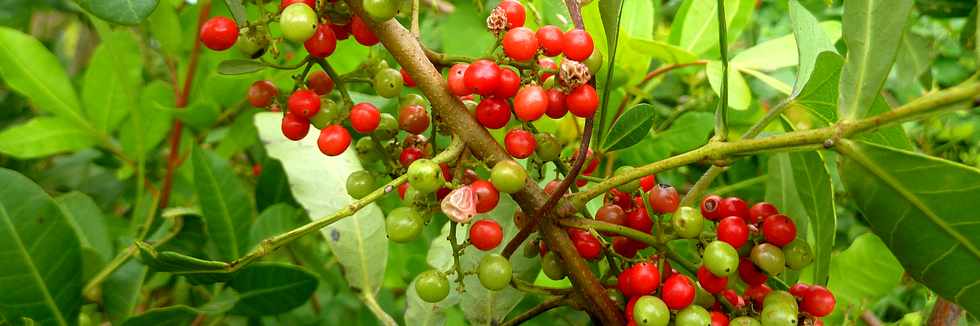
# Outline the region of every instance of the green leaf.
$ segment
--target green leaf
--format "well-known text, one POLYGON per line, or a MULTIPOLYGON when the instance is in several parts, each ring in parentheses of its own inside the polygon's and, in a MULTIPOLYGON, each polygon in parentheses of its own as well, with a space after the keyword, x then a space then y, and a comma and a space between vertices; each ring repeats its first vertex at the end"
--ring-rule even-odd
POLYGON ((123 25, 137 25, 149 16, 154 10, 158 4, 158 0, 76 0, 82 7, 96 16, 106 21, 123 25))
POLYGON ((867 116, 883 85, 891 69, 912 7, 913 0, 854 0, 845 2, 843 19, 844 39, 848 49, 846 61, 841 74, 839 108, 843 120, 859 119, 867 116))
POLYGON ((861 142, 846 143, 840 150, 845 157, 839 169, 843 183, 872 228, 897 257, 911 276, 945 298, 955 302, 974 314, 980 313, 980 274, 963 272, 980 270, 980 218, 974 212, 980 210, 980 191, 980 170, 970 167, 916 153, 861 142))
POLYGON ((674 121, 668 129, 661 132, 648 135, 638 146, 634 146, 620 152, 621 156, 628 165, 638 166, 666 158, 672 153, 682 153, 693 149, 706 143, 713 128, 713 114, 705 112, 689 112, 682 115, 674 121))
MULTIPOLYGON (((730 64, 737 69, 750 69, 768 72, 783 68, 794 66, 798 65, 799 59, 796 41, 794 35, 790 34, 763 42, 756 45, 739 53, 732 58, 730 64)), ((831 42, 836 42, 841 36, 841 22, 833 21, 819 23, 819 27, 829 36, 831 42)))
POLYGON ((148 18, 146 26, 151 34, 160 44, 165 53, 172 55, 176 55, 180 53, 183 34, 180 20, 176 9, 169 1, 165 1, 163 4, 158 6, 148 18))
POLYGON ((23 159, 37 158, 92 147, 97 142, 90 133, 81 128, 75 123, 60 117, 41 116, 34 118, 23 124, 14 126, 0 132, 0 152, 23 159))
POLYGON ((7 86, 30 100, 37 109, 50 112, 67 120, 79 124, 76 128, 84 129, 90 127, 88 121, 83 117, 78 99, 73 87, 59 60, 36 39, 19 31, 0 26, 0 74, 7 86))
MULTIPOLYGON (((696 55, 701 55, 713 50, 717 51, 719 42, 717 4, 717 0, 685 0, 677 12, 676 18, 671 28, 670 43, 677 45, 681 48, 696 55)), ((726 22, 728 40, 736 40, 748 21, 753 11, 755 2, 751 0, 724 0, 726 22)), ((717 52, 714 56, 718 56, 717 52)))
POLYGON ((295 204, 296 202, 290 191, 288 180, 281 164, 278 160, 272 159, 266 159, 262 164, 262 172, 259 176, 255 190, 256 205, 258 210, 264 210, 273 205, 279 203, 295 204))
POLYGON ((199 312, 191 307, 179 305, 160 308, 156 308, 148 310, 142 314, 128 319, 121 325, 126 326, 140 326, 145 325, 168 326, 179 326, 190 325, 192 321, 196 318, 199 312))
POLYGON ((239 299, 232 310, 233 313, 251 316, 271 315, 285 313, 301 305, 310 299, 311 294, 317 289, 318 280, 314 274, 296 266, 279 263, 258 263, 250 265, 238 273, 229 281, 228 285, 239 293, 239 299))
POLYGON ((486 17, 488 13, 477 11, 483 9, 475 7, 475 3, 471 1, 453 2, 455 9, 452 15, 448 15, 438 26, 436 34, 441 38, 432 41, 440 41, 446 53, 457 55, 480 56, 494 43, 494 36, 486 30, 485 19, 480 19, 476 17, 486 17))
POLYGON ((141 298, 141 289, 148 273, 148 267, 137 260, 129 260, 107 278, 102 285, 102 297, 106 312, 111 322, 118 324, 128 319, 134 312, 141 298))
POLYGON ((631 38, 628 40, 631 48, 641 54, 649 56, 666 64, 688 63, 698 60, 697 56, 689 51, 668 43, 654 40, 639 38, 631 38))
MULTIPOLYGON (((729 107, 733 109, 742 111, 748 109, 751 104, 752 95, 747 83, 741 73, 736 69, 729 69, 728 100, 729 107)), ((706 73, 712 89, 716 94, 720 94, 722 79, 723 68, 720 61, 710 61, 706 67, 706 73)))
POLYGON ((266 66, 259 61, 246 59, 229 59, 219 63, 218 68, 218 73, 225 75, 236 75, 252 73, 266 68, 266 66))
POLYGON ((94 128, 105 134, 111 133, 123 120, 129 111, 136 103, 136 97, 132 95, 137 93, 142 83, 141 76, 142 61, 139 45, 128 31, 122 30, 102 34, 103 42, 94 50, 91 60, 84 76, 84 82, 81 96, 86 115, 94 128))
POLYGON ((215 150, 218 155, 224 158, 229 158, 233 155, 257 143, 258 139, 257 132, 253 123, 254 119, 253 116, 259 110, 255 109, 250 109, 238 114, 225 135, 215 150))
POLYGON ((142 241, 136 243, 139 253, 140 260, 155 271, 162 272, 167 272, 187 276, 192 283, 199 284, 208 284, 228 281, 232 276, 231 267, 228 263, 202 259, 171 251, 158 251, 151 245, 142 241))
POLYGON ((213 155, 195 146, 192 157, 194 170, 194 183, 206 224, 209 237, 217 246, 221 259, 230 261, 239 257, 247 251, 248 235, 254 216, 252 208, 252 201, 245 191, 245 187, 234 173, 228 162, 213 155))
POLYGON ((131 157, 139 158, 144 156, 163 141, 171 128, 172 118, 168 111, 162 108, 172 108, 174 104, 174 90, 160 79, 147 84, 141 91, 139 104, 131 109, 129 117, 120 128, 120 142, 124 152, 131 157))
MULTIPOLYGON (((789 14, 795 40, 797 45, 799 62, 797 78, 796 82, 794 86, 793 96, 797 96, 805 84, 809 86, 809 81, 817 65, 820 54, 824 52, 836 53, 836 49, 833 44, 837 41, 832 41, 830 36, 820 27, 816 18, 802 5, 796 0, 789 1, 789 14)), ((839 73, 842 62, 832 71, 835 73, 839 73)), ((838 81, 839 75, 834 80, 834 86, 836 86, 838 81)))
POLYGON ((3 263, 0 267, 0 314, 9 320, 29 318, 42 325, 74 325, 81 305, 82 269, 81 250, 77 236, 69 221, 57 204, 35 183, 19 173, 5 169, 0 169, 0 259, 3 263))
POLYGON ((606 135, 601 147, 603 151, 607 152, 626 148, 634 145, 640 142, 650 133, 656 113, 652 105, 646 104, 640 104, 623 113, 613 124, 606 135))
POLYGON ((90 197, 80 192, 74 191, 55 198, 62 209, 63 214, 70 218, 70 222, 76 227, 76 233, 78 236, 81 246, 91 248, 95 251, 103 258, 107 260, 111 258, 115 253, 106 222, 105 217, 100 209, 90 197))
POLYGON ((258 245, 262 240, 291 230, 302 225, 300 219, 300 211, 288 204, 281 203, 270 206, 261 213, 257 218, 251 229, 250 236, 250 246, 258 245))
POLYGON ((828 288, 833 292, 837 302, 833 314, 824 318, 827 324, 844 325, 843 316, 848 313, 853 315, 855 311, 862 311, 889 293, 900 284, 903 272, 901 266, 879 237, 871 233, 865 233, 854 240, 850 247, 832 258, 828 288))
POLYGON ((918 78, 930 69, 931 60, 930 55, 931 46, 929 40, 921 36, 914 33, 906 32, 900 44, 899 51, 897 55, 895 67, 895 79, 901 83, 912 84, 918 83, 918 78))
POLYGON ((235 21, 239 25, 244 25, 248 22, 247 19, 248 18, 244 7, 241 0, 225 0, 224 2, 231 12, 235 21))
MULTIPOLYGON (((362 168, 353 150, 348 150, 339 156, 329 157, 319 152, 316 144, 317 130, 312 128, 306 138, 296 142, 285 139, 280 130, 281 116, 275 113, 265 112, 254 115, 256 128, 269 156, 281 162, 288 178, 293 195, 312 219, 322 219, 345 207, 354 200, 346 192, 345 187, 336 186, 345 184, 349 174, 362 168), (310 179, 311 174, 318 177, 310 179)), ((344 268, 344 275, 350 287, 360 292, 361 299, 370 306, 378 318, 384 321, 393 320, 377 306, 376 296, 384 276, 388 252, 388 244, 385 231, 383 213, 377 205, 371 204, 360 210, 353 216, 341 220, 321 230, 335 256, 344 268)))

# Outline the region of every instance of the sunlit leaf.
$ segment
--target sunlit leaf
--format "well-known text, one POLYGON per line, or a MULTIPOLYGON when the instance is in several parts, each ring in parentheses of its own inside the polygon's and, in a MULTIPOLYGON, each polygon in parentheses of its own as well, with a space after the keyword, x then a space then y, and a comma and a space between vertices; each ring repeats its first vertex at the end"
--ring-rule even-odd
POLYGON ((611 151, 623 149, 634 145, 641 141, 650 133, 656 112, 652 106, 647 104, 640 104, 623 113, 612 125, 603 141, 601 148, 605 151, 611 151))
POLYGON ((100 18, 110 22, 125 25, 135 25, 140 23, 151 14, 158 4, 158 0, 75 0, 85 9, 100 18))

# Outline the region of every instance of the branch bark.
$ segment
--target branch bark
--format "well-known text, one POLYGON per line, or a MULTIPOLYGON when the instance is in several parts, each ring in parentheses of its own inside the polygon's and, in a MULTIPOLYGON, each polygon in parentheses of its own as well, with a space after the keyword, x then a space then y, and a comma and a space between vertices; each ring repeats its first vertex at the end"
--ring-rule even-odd
POLYGON ((928 326, 949 326, 956 325, 964 310, 957 305, 942 298, 938 298, 934 306, 927 323, 928 326))

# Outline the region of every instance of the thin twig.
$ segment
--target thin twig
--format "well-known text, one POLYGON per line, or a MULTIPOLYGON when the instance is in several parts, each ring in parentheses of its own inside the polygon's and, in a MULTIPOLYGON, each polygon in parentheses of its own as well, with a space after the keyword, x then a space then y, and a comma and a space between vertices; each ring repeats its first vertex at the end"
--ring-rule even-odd
POLYGON ((561 305, 565 298, 565 296, 555 296, 544 301, 540 304, 535 306, 528 310, 516 316, 512 319, 504 322, 499 325, 503 326, 511 326, 518 325, 530 320, 538 315, 561 305))

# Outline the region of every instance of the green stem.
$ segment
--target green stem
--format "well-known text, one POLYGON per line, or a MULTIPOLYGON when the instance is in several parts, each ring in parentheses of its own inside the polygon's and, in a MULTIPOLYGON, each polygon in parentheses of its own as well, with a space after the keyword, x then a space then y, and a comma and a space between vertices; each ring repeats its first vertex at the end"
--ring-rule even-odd
POLYGON ((685 268, 691 271, 696 271, 698 267, 697 263, 688 260, 672 250, 665 244, 673 239, 664 235, 663 241, 650 234, 624 226, 601 221, 581 218, 567 218, 559 221, 562 226, 584 229, 592 229, 601 232, 613 233, 635 240, 642 242, 657 249, 657 251, 665 253, 667 257, 678 263, 685 268))
POLYGON ((344 82, 345 80, 339 75, 337 73, 327 61, 321 58, 313 58, 314 62, 320 66, 335 82, 336 87, 340 93, 343 100, 348 108, 354 104, 344 82))
POLYGON ((458 284, 457 290, 460 292, 465 292, 464 276, 461 263, 460 262, 460 256, 463 250, 462 250, 457 242, 458 240, 456 234, 458 223, 454 221, 450 221, 450 230, 447 239, 452 247, 453 266, 456 276, 456 280, 458 284))
POLYGON ((728 194, 738 190, 766 182, 768 179, 768 174, 759 176, 747 179, 728 185, 711 189, 709 193, 713 194, 722 195, 728 194))
POLYGON ((728 132, 728 119, 727 115, 728 105, 728 73, 729 69, 728 58, 728 52, 726 18, 724 10, 724 0, 717 0, 717 8, 719 31, 719 44, 721 57, 722 71, 722 81, 719 104, 716 111, 715 118, 715 138, 719 141, 726 141, 728 132))

